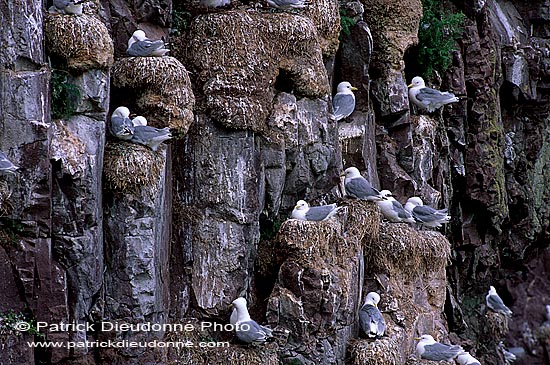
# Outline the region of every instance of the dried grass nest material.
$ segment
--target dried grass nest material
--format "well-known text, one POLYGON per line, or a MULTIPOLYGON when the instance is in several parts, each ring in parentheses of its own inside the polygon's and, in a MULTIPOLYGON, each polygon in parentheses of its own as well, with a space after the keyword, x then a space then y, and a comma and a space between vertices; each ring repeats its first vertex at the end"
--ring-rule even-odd
POLYGON ((154 191, 158 188, 158 184, 164 165, 164 157, 161 152, 156 152, 144 146, 127 142, 106 143, 104 154, 104 174, 106 187, 123 192, 129 192, 136 189, 141 189, 146 186, 154 191))
POLYGON ((485 316, 487 323, 487 328, 491 337, 494 339, 502 338, 507 334, 509 330, 508 318, 504 314, 492 312, 493 311, 488 311, 485 316))
POLYGON ((401 365, 401 360, 399 355, 402 346, 399 346, 395 338, 385 337, 375 341, 363 340, 359 340, 354 343, 351 352, 351 357, 353 360, 352 365, 401 365))
POLYGON ((10 185, 5 181, 0 180, 0 217, 9 215, 13 209, 13 207, 10 201, 10 198, 12 194, 12 190, 10 189, 10 185))
POLYGON ((400 271, 414 276, 420 271, 426 270, 435 271, 443 269, 446 265, 450 252, 451 246, 449 242, 441 233, 434 231, 419 231, 409 225, 402 223, 394 223, 382 222, 380 225, 380 231, 379 242, 375 244, 366 244, 365 251, 365 256, 368 261, 368 265, 375 270, 383 272, 390 272, 397 267, 401 267, 400 271))
POLYGON ((172 57, 166 56, 164 57, 129 57, 118 60, 112 70, 112 82, 114 87, 120 89, 128 89, 133 93, 137 93, 136 99, 137 113, 141 113, 147 116, 153 114, 160 119, 167 120, 166 127, 184 129, 185 133, 194 120, 193 111, 195 100, 187 70, 180 61, 172 57))
POLYGON ((49 53, 66 61, 68 68, 77 71, 83 71, 91 69, 107 69, 114 63, 114 49, 113 42, 106 27, 98 18, 88 15, 60 15, 48 14, 45 18, 44 31, 46 38, 46 46, 49 53))

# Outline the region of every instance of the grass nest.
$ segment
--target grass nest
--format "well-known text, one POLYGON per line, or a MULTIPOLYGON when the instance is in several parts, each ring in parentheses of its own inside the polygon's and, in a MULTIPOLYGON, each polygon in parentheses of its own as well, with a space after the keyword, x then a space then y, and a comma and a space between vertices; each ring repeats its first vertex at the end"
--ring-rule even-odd
POLYGON ((44 33, 46 37, 46 46, 50 54, 63 60, 67 63, 68 69, 76 71, 83 71, 91 69, 107 69, 114 63, 114 46, 108 30, 98 18, 88 15, 73 16, 75 15, 66 15, 48 14, 45 18, 44 29, 44 33))
POLYGON ((146 186, 154 193, 157 189, 161 174, 165 165, 162 153, 153 151, 145 146, 137 144, 120 141, 122 142, 107 143, 105 147, 104 156, 104 179, 106 187, 121 192, 127 193, 137 189, 141 189, 146 186))
POLYGON ((402 346, 397 342, 397 338, 391 337, 385 337, 375 341, 363 340, 359 340, 354 343, 351 350, 352 365, 400 365, 402 362, 399 355, 402 346))
POLYGON ((419 231, 408 225, 403 223, 395 223, 381 222, 379 241, 377 244, 365 243, 365 250, 366 264, 376 272, 393 272, 397 270, 410 278, 414 278, 419 272, 430 271, 439 271, 445 268, 450 252, 451 247, 449 242, 441 233, 434 231, 419 231))
POLYGON ((168 122, 163 125, 155 125, 159 127, 168 127, 178 129, 183 129, 186 133, 194 119, 193 112, 195 100, 187 70, 175 57, 164 56, 166 57, 133 57, 123 58, 117 61, 112 70, 113 86, 119 89, 128 89, 133 93, 139 93, 136 97, 136 112, 144 114, 146 117, 154 115, 168 122))
POLYGON ((488 311, 485 316, 487 324, 487 329, 490 336, 494 339, 500 339, 506 336, 509 330, 508 318, 503 314, 497 313, 490 311, 488 311))

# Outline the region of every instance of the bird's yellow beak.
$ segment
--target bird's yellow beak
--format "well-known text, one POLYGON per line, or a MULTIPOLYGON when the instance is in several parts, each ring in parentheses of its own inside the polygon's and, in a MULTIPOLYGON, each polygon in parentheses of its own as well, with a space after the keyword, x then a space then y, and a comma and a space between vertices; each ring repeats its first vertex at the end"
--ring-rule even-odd
POLYGON ((413 339, 415 340, 421 340, 421 338, 417 337, 415 338, 413 339))
POLYGON ((351 90, 353 91, 357 91, 358 89, 358 88, 351 86, 351 90))
POLYGON ((411 84, 408 85, 408 88, 414 87, 413 86, 412 82, 411 84))
POLYGON ((233 307, 233 303, 230 303, 228 307, 230 308, 228 309, 232 309, 233 307))
POLYGON ((345 175, 345 171, 343 171, 342 173, 341 171, 340 177, 346 176, 345 175))

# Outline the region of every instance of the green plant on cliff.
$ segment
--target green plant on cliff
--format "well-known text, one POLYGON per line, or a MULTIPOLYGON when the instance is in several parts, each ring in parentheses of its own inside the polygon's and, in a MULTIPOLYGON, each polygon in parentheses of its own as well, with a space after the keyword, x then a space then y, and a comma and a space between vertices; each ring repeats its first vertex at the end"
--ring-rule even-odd
POLYGON ((192 14, 185 10, 183 4, 178 2, 174 4, 172 14, 172 25, 171 30, 173 35, 181 35, 189 26, 191 22, 192 18, 192 14))
POLYGON ((19 335, 25 332, 34 335, 42 336, 42 334, 38 332, 35 319, 23 313, 19 312, 15 313, 12 309, 8 311, 0 314, 0 337, 10 335, 19 335))
POLYGON ((460 38, 463 31, 463 23, 466 17, 462 12, 452 13, 444 9, 440 0, 422 0, 423 10, 423 16, 420 21, 418 34, 419 38, 419 46, 418 61, 424 70, 423 75, 427 78, 431 77, 434 71, 441 73, 445 73, 451 62, 451 57, 450 52, 454 49, 456 40, 460 38))
POLYGON ((339 37, 339 41, 343 42, 344 38, 350 35, 351 33, 350 28, 354 26, 357 23, 355 19, 346 15, 346 13, 344 9, 340 9, 340 19, 341 29, 339 37))
POLYGON ((78 100, 80 97, 80 90, 78 86, 71 83, 69 81, 67 72, 62 70, 54 69, 52 72, 50 82, 50 87, 52 98, 52 104, 51 108, 52 114, 52 118, 57 119, 65 119, 75 114, 77 108, 78 100))

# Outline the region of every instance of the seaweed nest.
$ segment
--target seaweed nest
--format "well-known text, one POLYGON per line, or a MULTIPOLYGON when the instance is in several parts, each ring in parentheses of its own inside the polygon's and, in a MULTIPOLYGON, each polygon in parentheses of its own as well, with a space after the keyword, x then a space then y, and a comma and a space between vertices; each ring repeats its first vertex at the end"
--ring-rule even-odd
POLYGON ((487 329, 490 335, 494 339, 499 339, 505 337, 509 330, 508 318, 504 314, 492 312, 493 311, 488 311, 485 316, 487 324, 487 329))
POLYGON ((353 360, 350 364, 354 365, 401 365, 402 363, 399 355, 402 347, 397 341, 397 339, 393 337, 385 337, 375 341, 361 340, 354 343, 350 353, 353 360))
POLYGON ((69 69, 76 71, 84 71, 92 69, 107 69, 114 63, 114 49, 113 42, 106 27, 98 18, 88 15, 60 15, 48 14, 45 19, 44 31, 46 38, 46 46, 50 54, 61 59, 66 62, 69 69))
POLYGON ((10 189, 10 185, 5 181, 0 180, 0 217, 9 215, 13 209, 13 207, 10 201, 10 198, 12 194, 12 190, 10 189))
POLYGON ((155 127, 169 127, 177 130, 180 134, 185 134, 194 120, 193 110, 195 102, 188 73, 183 64, 173 57, 167 56, 163 57, 133 57, 123 58, 117 61, 112 70, 112 83, 115 88, 122 89, 128 89, 131 95, 137 93, 136 98, 135 112, 143 114, 149 120, 154 122, 161 121, 161 123, 153 123, 155 127))
POLYGON ((365 255, 368 267, 377 272, 393 272, 398 268, 400 272, 411 279, 417 276, 418 272, 433 271, 437 271, 444 270, 450 253, 451 246, 448 240, 441 234, 435 231, 419 231, 404 223, 395 223, 381 222, 380 229, 379 244, 373 244, 365 243, 365 255))
POLYGON ((164 156, 159 152, 155 152, 144 146, 127 142, 118 142, 114 143, 107 143, 105 147, 103 168, 106 187, 121 192, 129 192, 147 187, 153 194, 158 189, 159 181, 165 165, 164 160, 164 156))

